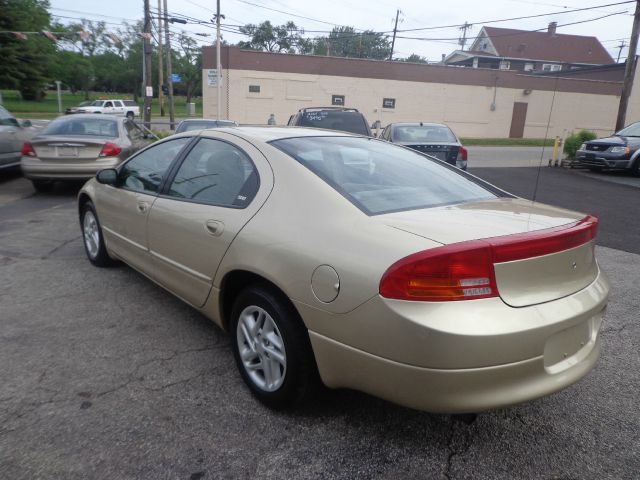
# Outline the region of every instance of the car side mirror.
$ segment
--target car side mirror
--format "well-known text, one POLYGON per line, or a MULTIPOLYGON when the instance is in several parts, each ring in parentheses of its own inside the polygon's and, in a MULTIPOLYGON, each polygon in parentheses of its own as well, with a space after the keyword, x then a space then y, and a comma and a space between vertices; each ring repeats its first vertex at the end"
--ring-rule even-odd
POLYGON ((99 171, 96 176, 96 180, 102 184, 115 186, 117 182, 118 176, 118 170, 111 168, 105 169, 99 171))
POLYGON ((32 126, 32 122, 29 120, 24 120, 19 124, 23 127, 30 127, 32 126))

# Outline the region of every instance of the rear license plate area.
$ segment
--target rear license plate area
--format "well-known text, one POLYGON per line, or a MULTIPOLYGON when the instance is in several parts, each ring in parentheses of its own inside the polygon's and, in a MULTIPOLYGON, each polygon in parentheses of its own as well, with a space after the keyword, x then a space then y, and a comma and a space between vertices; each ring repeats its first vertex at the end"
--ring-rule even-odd
POLYGON ((78 155, 78 149, 74 147, 57 147, 57 155, 61 157, 77 157, 78 155))

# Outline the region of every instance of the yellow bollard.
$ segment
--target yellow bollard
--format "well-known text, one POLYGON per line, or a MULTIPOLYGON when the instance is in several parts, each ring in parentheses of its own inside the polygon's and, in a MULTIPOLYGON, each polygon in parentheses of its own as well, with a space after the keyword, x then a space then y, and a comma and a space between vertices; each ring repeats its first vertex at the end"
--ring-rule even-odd
POLYGON ((555 138, 552 157, 552 165, 557 167, 558 165, 559 167, 559 148, 561 145, 561 138, 557 135, 555 138))

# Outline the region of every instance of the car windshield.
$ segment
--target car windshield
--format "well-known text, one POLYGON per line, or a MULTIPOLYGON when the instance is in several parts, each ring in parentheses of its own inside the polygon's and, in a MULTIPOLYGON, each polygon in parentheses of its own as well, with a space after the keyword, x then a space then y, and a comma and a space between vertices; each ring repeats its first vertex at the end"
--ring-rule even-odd
POLYGON ((632 124, 617 132, 616 135, 621 136, 625 136, 640 137, 640 122, 637 122, 632 124))
POLYGON ((443 142, 452 143, 457 141, 456 138, 448 127, 443 125, 419 125, 397 125, 393 130, 393 141, 402 142, 438 143, 443 142))
POLYGON ((270 143, 292 157, 315 173, 365 213, 371 215, 497 198, 505 194, 468 175, 413 151, 374 139, 351 137, 327 137, 303 137, 277 140, 270 143))
POLYGON ((117 121, 109 118, 67 118, 65 117, 52 122, 41 132, 41 135, 74 135, 109 137, 118 137, 117 121))
POLYGON ((231 121, 214 121, 186 121, 181 123, 177 128, 176 133, 180 133, 188 131, 197 130, 236 125, 231 121))
POLYGON ((322 110, 318 111, 307 111, 303 113, 300 121, 299 126, 311 127, 344 131, 357 134, 368 135, 367 126, 362 116, 359 112, 345 111, 339 111, 322 110))

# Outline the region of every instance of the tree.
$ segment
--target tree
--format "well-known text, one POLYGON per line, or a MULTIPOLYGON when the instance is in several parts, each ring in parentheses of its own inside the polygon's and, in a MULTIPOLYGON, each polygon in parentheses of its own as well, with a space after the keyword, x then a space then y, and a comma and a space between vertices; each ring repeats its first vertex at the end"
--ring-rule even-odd
MULTIPOLYGON (((0 88, 19 89, 24 99, 41 100, 44 95, 44 90, 47 84, 51 79, 50 69, 52 58, 56 51, 56 45, 45 37, 37 34, 29 34, 27 40, 21 40, 10 34, 0 34, 0 57, 2 64, 0 71, 0 88)), ((48 0, 0 0, 0 31, 7 32, 38 32, 50 29, 51 19, 48 12, 49 4, 48 0)))
POLYGON ((294 22, 290 21, 283 25, 273 26, 268 20, 258 25, 248 24, 239 28, 240 32, 251 37, 250 41, 242 41, 237 44, 241 48, 261 51, 294 53, 301 39, 301 35, 305 32, 297 28, 294 22))
POLYGON ((93 65, 88 59, 78 52, 64 50, 56 53, 56 60, 52 67, 52 72, 54 80, 59 80, 69 88, 72 93, 81 90, 88 91, 92 86, 95 78, 93 65))
POLYGON ((180 86, 184 88, 186 96, 186 102, 190 103, 195 93, 201 92, 202 82, 202 55, 196 41, 186 35, 183 31, 178 37, 178 41, 181 50, 180 54, 176 59, 174 63, 174 71, 181 76, 182 82, 180 86))
POLYGON ((353 27, 345 26, 333 28, 328 37, 319 37, 309 40, 303 40, 301 51, 318 55, 326 55, 344 57, 376 59, 382 60, 388 58, 391 50, 391 43, 386 35, 368 30, 361 32, 357 32, 353 27))
POLYGON ((400 61, 404 62, 415 63, 421 63, 425 64, 428 63, 427 58, 414 53, 413 52, 410 56, 404 59, 400 59, 400 61))

